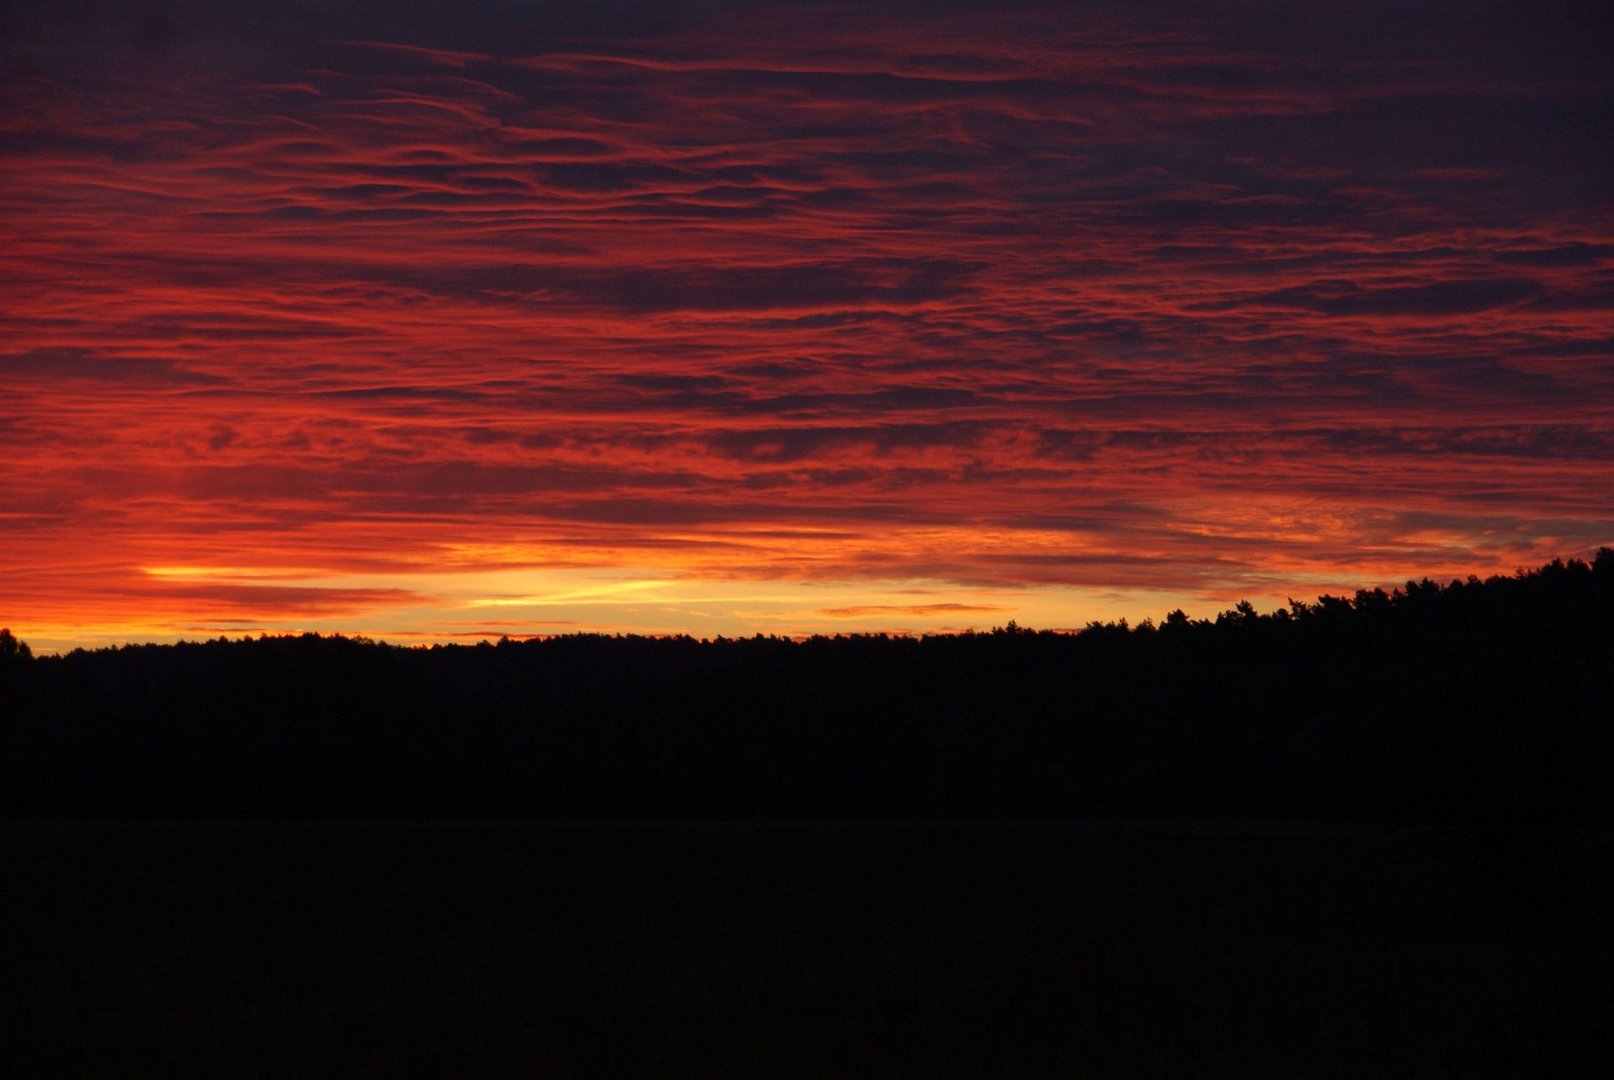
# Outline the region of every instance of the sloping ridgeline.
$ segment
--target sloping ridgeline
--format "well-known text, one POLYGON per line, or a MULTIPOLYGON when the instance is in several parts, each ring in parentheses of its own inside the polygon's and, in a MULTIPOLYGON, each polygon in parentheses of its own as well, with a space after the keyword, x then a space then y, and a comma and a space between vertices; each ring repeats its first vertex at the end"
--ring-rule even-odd
POLYGON ((1603 549, 1591 564, 1570 560, 1509 577, 1361 592, 1264 615, 1245 605, 1209 621, 1170 616, 1160 625, 1095 624, 1074 635, 1010 628, 958 636, 714 640, 594 636, 419 649, 315 635, 115 649, 33 658, 8 634, 0 655, 0 807, 11 818, 204 819, 472 818, 569 819, 773 819, 797 817, 1168 817, 1374 821, 1465 828, 1606 829, 1614 813, 1614 550, 1603 549))

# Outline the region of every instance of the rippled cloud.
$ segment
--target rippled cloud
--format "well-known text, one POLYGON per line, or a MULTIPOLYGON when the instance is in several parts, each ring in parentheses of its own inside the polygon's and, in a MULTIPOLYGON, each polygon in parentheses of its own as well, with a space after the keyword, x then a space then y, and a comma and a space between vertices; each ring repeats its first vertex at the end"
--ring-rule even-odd
MULTIPOLYGON (((1279 4, 967 5, 485 5, 305 6, 19 4, 6 16, 0 101, 1 430, 10 460, 0 484, 0 612, 70 642, 74 626, 289 625, 318 615, 398 634, 494 633, 492 624, 461 625, 471 593, 408 576, 557 568, 682 582, 782 582, 799 606, 664 609, 621 628, 785 628, 967 625, 1079 603, 1071 624, 1169 599, 1191 607, 1531 564, 1614 540, 1614 81, 1599 15, 1507 5, 1360 5, 1336 14, 1279 4), (316 584, 183 581, 146 572, 169 565, 304 568, 316 584), (910 587, 942 591, 917 602, 869 593, 910 587)), ((564 624, 602 627, 627 616, 598 610, 564 624)))

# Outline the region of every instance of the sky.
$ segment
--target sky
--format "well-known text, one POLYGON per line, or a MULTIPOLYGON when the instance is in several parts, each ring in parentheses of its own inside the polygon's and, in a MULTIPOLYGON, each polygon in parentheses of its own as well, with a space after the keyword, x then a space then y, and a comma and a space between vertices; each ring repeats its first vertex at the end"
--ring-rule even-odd
POLYGON ((683 3, 453 3, 437 0, 139 4, 22 0, 0 10, 0 621, 38 649, 315 630, 417 642, 591 631, 714 634, 935 631, 1213 613, 1246 598, 1260 607, 1414 579, 1505 573, 1614 542, 1614 21, 1599 3, 683 3))

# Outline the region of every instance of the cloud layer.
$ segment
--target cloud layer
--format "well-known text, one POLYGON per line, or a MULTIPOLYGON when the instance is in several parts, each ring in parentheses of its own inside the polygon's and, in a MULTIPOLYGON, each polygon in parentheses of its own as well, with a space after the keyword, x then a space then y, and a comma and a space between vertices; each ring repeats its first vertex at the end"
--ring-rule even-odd
MULTIPOLYGON (((463 608, 476 575, 521 570, 698 582, 770 581, 823 590, 792 628, 1011 613, 1001 596, 1060 589, 1201 603, 1528 565, 1614 540, 1614 82, 1599 25, 1506 5, 1328 15, 1257 4, 1002 9, 765 4, 617 9, 593 19, 543 6, 495 5, 474 16, 426 3, 317 16, 298 6, 237 15, 193 4, 133 17, 95 8, 23 7, 9 17, 0 111, 1 432, 9 461, 0 483, 0 612, 23 628, 167 627, 235 617, 271 627, 315 615, 402 632, 463 608), (175 565, 220 571, 206 578, 152 572, 175 565)), ((672 605, 654 616, 662 630, 701 613, 672 605)))

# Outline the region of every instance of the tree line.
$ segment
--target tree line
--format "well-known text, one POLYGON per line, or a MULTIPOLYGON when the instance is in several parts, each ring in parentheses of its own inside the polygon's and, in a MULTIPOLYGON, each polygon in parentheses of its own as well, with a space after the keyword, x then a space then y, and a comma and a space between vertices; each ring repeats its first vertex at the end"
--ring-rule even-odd
POLYGON ((1246 602, 1211 619, 1094 623, 1076 634, 1018 628, 920 637, 877 635, 702 640, 585 634, 421 648, 314 634, 115 648, 36 657, 8 631, 0 634, 0 814, 15 818, 415 818, 1168 817, 1350 820, 1497 830, 1605 830, 1614 812, 1614 548, 1589 561, 1559 561, 1514 575, 1357 592, 1261 614, 1246 602))

